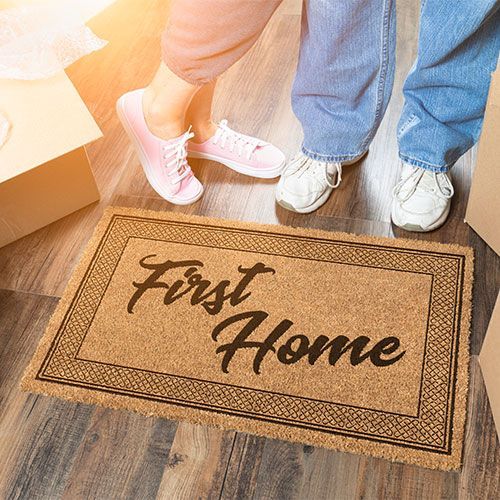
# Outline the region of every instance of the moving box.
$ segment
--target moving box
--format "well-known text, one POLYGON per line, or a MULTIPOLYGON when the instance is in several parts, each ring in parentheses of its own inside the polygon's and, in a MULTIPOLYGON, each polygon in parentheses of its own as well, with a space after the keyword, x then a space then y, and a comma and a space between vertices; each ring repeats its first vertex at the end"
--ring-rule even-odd
MULTIPOLYGON (((474 173, 466 215, 466 221, 493 250, 500 255, 500 90, 500 69, 493 74, 482 134, 480 140, 476 168, 474 173)), ((500 296, 498 297, 491 319, 479 359, 497 429, 500 436, 500 296)))
POLYGON ((465 220, 496 253, 500 254, 500 136, 500 69, 493 74, 486 111, 485 119, 479 145, 477 161, 468 202, 465 220))
POLYGON ((500 438, 500 340, 500 294, 499 294, 488 328, 487 332, 479 358, 480 363, 489 398, 491 408, 499 437, 500 438))
POLYGON ((12 123, 8 140, 0 149, 0 247, 13 241, 99 199, 99 193, 89 164, 84 145, 100 137, 101 132, 76 90, 64 72, 45 80, 27 81, 0 80, 0 111, 12 123))

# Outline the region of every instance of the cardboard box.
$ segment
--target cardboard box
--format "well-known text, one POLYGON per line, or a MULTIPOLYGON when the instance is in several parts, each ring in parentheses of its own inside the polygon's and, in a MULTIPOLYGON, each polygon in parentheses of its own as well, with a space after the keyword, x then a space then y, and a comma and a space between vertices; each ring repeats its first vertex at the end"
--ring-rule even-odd
POLYGON ((494 251, 500 255, 500 198, 499 194, 500 182, 500 142, 499 138, 500 130, 500 69, 493 73, 483 129, 480 140, 477 161, 472 183, 465 220, 494 251))
POLYGON ((33 81, 0 80, 0 110, 11 123, 12 129, 6 143, 0 150, 0 247, 13 241, 99 199, 99 193, 83 146, 102 136, 101 132, 76 90, 65 74, 61 73, 49 79, 33 81))
POLYGON ((487 332, 479 358, 480 363, 495 423, 499 437, 500 438, 500 340, 500 294, 499 294, 488 328, 487 332))

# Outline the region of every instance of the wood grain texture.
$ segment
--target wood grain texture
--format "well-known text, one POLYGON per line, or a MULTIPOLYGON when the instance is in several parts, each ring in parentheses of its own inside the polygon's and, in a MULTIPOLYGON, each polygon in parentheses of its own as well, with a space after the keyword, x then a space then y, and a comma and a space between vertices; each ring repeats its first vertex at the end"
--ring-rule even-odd
POLYGON ((500 449, 482 376, 477 356, 472 356, 470 383, 469 414, 464 447, 464 462, 459 484, 459 496, 460 500, 471 499, 487 499, 500 498, 500 449))
POLYGON ((73 466, 62 497, 69 500, 91 498, 107 499, 122 498, 132 499, 139 498, 155 498, 169 455, 170 448, 176 432, 177 424, 172 421, 151 418, 131 413, 120 415, 118 419, 115 411, 99 408, 94 412, 75 456, 73 466))
POLYGON ((224 481, 229 459, 231 455, 236 432, 183 423, 179 424, 160 486, 157 498, 166 500, 194 498, 212 499, 219 498, 224 481))
MULTIPOLYGON (((395 132, 402 104, 401 87, 416 50, 418 2, 403 0, 398 3, 398 48, 395 87, 387 113, 365 161, 346 169, 344 180, 329 202, 315 214, 301 216, 276 207, 273 197, 274 182, 243 177, 211 161, 194 161, 193 168, 206 187, 205 197, 191 207, 173 207, 157 196, 145 179, 138 161, 116 117, 113 103, 122 92, 145 85, 153 74, 159 58, 158 38, 169 11, 166 0, 119 0, 91 22, 91 27, 111 44, 70 67, 69 74, 104 133, 104 138, 90 145, 88 150, 103 200, 0 250, 0 301, 0 499, 139 498, 308 499, 499 499, 500 479, 500 449, 477 359, 473 358, 463 471, 446 473, 381 460, 199 426, 156 419, 20 393, 18 382, 66 283, 105 206, 111 204, 304 227, 468 244, 474 248, 476 257, 473 324, 471 339, 471 352, 478 355, 500 283, 500 260, 463 221, 476 150, 466 154, 452 170, 456 191, 449 222, 437 232, 421 235, 408 234, 392 226, 389 219, 390 191, 399 174, 395 132)), ((278 144, 288 155, 296 154, 301 138, 301 129, 291 110, 289 92, 295 70, 300 24, 300 0, 285 0, 254 49, 222 77, 215 98, 215 118, 227 118, 234 127, 278 144)))
POLYGON ((253 498, 258 483, 257 480, 258 472, 261 464, 262 452, 266 442, 266 438, 241 433, 237 433, 233 445, 231 456, 226 470, 226 474, 220 498, 223 499, 240 499, 253 498))
POLYGON ((59 498, 69 473, 75 452, 86 428, 93 408, 85 405, 76 405, 60 400, 23 393, 19 389, 19 382, 23 371, 57 302, 54 298, 16 292, 0 291, 0 370, 0 498, 16 499, 37 498, 59 498))

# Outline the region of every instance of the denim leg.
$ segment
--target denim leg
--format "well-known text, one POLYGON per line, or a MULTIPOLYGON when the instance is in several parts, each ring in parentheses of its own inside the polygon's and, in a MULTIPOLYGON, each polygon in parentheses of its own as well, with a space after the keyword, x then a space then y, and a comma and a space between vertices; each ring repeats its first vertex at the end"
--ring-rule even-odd
POLYGON ((496 0, 424 0, 422 2, 418 54, 417 59, 404 85, 405 103, 398 127, 398 138, 400 157, 404 162, 436 172, 445 172, 478 140, 483 120, 491 73, 495 69, 500 47, 500 3, 496 0))
POLYGON ((292 92, 292 107, 303 127, 304 139, 302 150, 309 157, 324 161, 340 161, 349 160, 366 151, 382 119, 390 97, 394 76, 395 30, 395 0, 353 0, 343 1, 321 0, 304 0, 299 61, 292 92))

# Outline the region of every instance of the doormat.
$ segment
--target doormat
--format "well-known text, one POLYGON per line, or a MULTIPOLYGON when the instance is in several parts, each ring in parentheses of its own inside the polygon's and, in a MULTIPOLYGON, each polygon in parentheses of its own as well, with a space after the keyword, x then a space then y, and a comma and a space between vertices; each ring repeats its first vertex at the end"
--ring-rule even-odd
POLYGON ((111 207, 105 212, 56 310, 22 383, 24 389, 67 399, 187 421, 441 469, 457 469, 461 464, 468 383, 468 342, 473 264, 473 250, 455 245, 362 236, 220 220, 162 212, 111 207))

